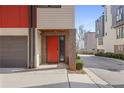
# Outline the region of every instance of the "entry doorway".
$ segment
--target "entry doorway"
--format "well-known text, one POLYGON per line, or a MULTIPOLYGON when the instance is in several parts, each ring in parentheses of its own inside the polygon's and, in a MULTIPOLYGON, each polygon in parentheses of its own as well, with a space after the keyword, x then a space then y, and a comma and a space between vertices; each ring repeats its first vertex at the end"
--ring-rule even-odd
POLYGON ((46 42, 47 50, 47 63, 53 63, 64 62, 65 60, 65 37, 63 36, 47 36, 47 44, 46 42))

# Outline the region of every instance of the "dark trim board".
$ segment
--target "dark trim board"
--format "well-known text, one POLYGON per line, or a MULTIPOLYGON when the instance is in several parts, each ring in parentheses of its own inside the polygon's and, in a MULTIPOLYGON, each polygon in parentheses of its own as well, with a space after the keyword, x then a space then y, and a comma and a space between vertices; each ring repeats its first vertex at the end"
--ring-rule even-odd
POLYGON ((36 6, 30 5, 29 8, 29 28, 30 26, 29 31, 29 63, 28 61, 29 65, 28 67, 30 68, 34 68, 35 66, 35 34, 36 22, 36 18, 37 20, 36 15, 36 6))

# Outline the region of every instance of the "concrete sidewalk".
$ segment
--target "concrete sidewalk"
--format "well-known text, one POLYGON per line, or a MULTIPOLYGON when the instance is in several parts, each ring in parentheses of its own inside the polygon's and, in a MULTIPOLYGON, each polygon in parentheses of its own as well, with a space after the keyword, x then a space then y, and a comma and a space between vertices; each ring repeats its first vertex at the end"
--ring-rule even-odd
POLYGON ((92 81, 100 88, 114 88, 112 86, 105 81, 103 80, 99 77, 93 73, 93 72, 86 68, 83 69, 87 72, 87 74, 92 81))
POLYGON ((97 76, 92 72, 86 68, 83 69, 88 73, 86 74, 74 74, 68 73, 68 75, 71 89, 72 88, 112 88, 112 86, 97 76))
POLYGON ((71 73, 67 72, 66 68, 60 67, 59 67, 56 65, 44 65, 38 69, 27 70, 25 69, 17 69, 19 68, 13 69, 12 68, 6 69, 2 69, 1 73, 0 74, 0 87, 7 88, 100 88, 98 87, 107 88, 105 87, 110 88, 111 86, 104 81, 102 80, 94 74, 94 73, 87 69, 85 68, 84 70, 89 74, 83 74, 71 73))
POLYGON ((69 78, 70 86, 72 88, 98 88, 98 86, 91 80, 87 74, 68 74, 69 78))

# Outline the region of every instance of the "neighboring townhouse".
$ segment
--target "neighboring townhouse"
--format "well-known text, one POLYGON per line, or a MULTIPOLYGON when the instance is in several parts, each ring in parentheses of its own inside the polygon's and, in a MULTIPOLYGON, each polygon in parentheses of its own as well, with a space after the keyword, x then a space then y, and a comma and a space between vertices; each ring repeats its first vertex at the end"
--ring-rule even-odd
POLYGON ((64 63, 68 64, 71 70, 75 70, 76 69, 75 65, 76 49, 76 37, 74 14, 74 6, 62 5, 45 5, 31 6, 21 5, 14 6, 8 5, 0 6, 0 67, 23 67, 32 68, 37 67, 43 64, 53 64, 64 63))
POLYGON ((96 21, 96 26, 95 24, 96 28, 95 26, 96 31, 96 35, 97 45, 97 51, 102 52, 104 52, 103 42, 104 32, 104 15, 100 16, 96 21))
POLYGON ((84 35, 84 49, 88 51, 92 51, 96 50, 96 49, 97 43, 96 45, 97 41, 96 40, 96 36, 95 32, 86 32, 84 35), (91 41, 92 41, 92 42, 91 43, 91 41))
MULTIPOLYGON (((109 52, 120 53, 124 53, 124 6, 122 5, 115 5, 109 6, 111 5, 102 6, 104 7, 104 25, 103 23, 104 29, 101 31, 104 33, 102 37, 103 37, 103 44, 100 46, 97 42, 97 49, 99 50, 101 49, 105 51, 103 52, 109 52)), ((96 32, 97 34, 99 26, 97 25, 96 25, 96 32)), ((96 24, 99 24, 98 23, 96 20, 96 24)), ((98 36, 96 35, 97 37, 98 40, 98 36)))

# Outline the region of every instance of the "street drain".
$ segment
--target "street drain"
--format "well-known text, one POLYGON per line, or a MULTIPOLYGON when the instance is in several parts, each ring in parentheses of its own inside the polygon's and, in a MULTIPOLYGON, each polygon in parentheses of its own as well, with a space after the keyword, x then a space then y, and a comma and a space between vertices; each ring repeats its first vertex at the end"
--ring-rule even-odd
POLYGON ((114 71, 118 72, 120 70, 116 69, 107 69, 110 71, 114 71))

